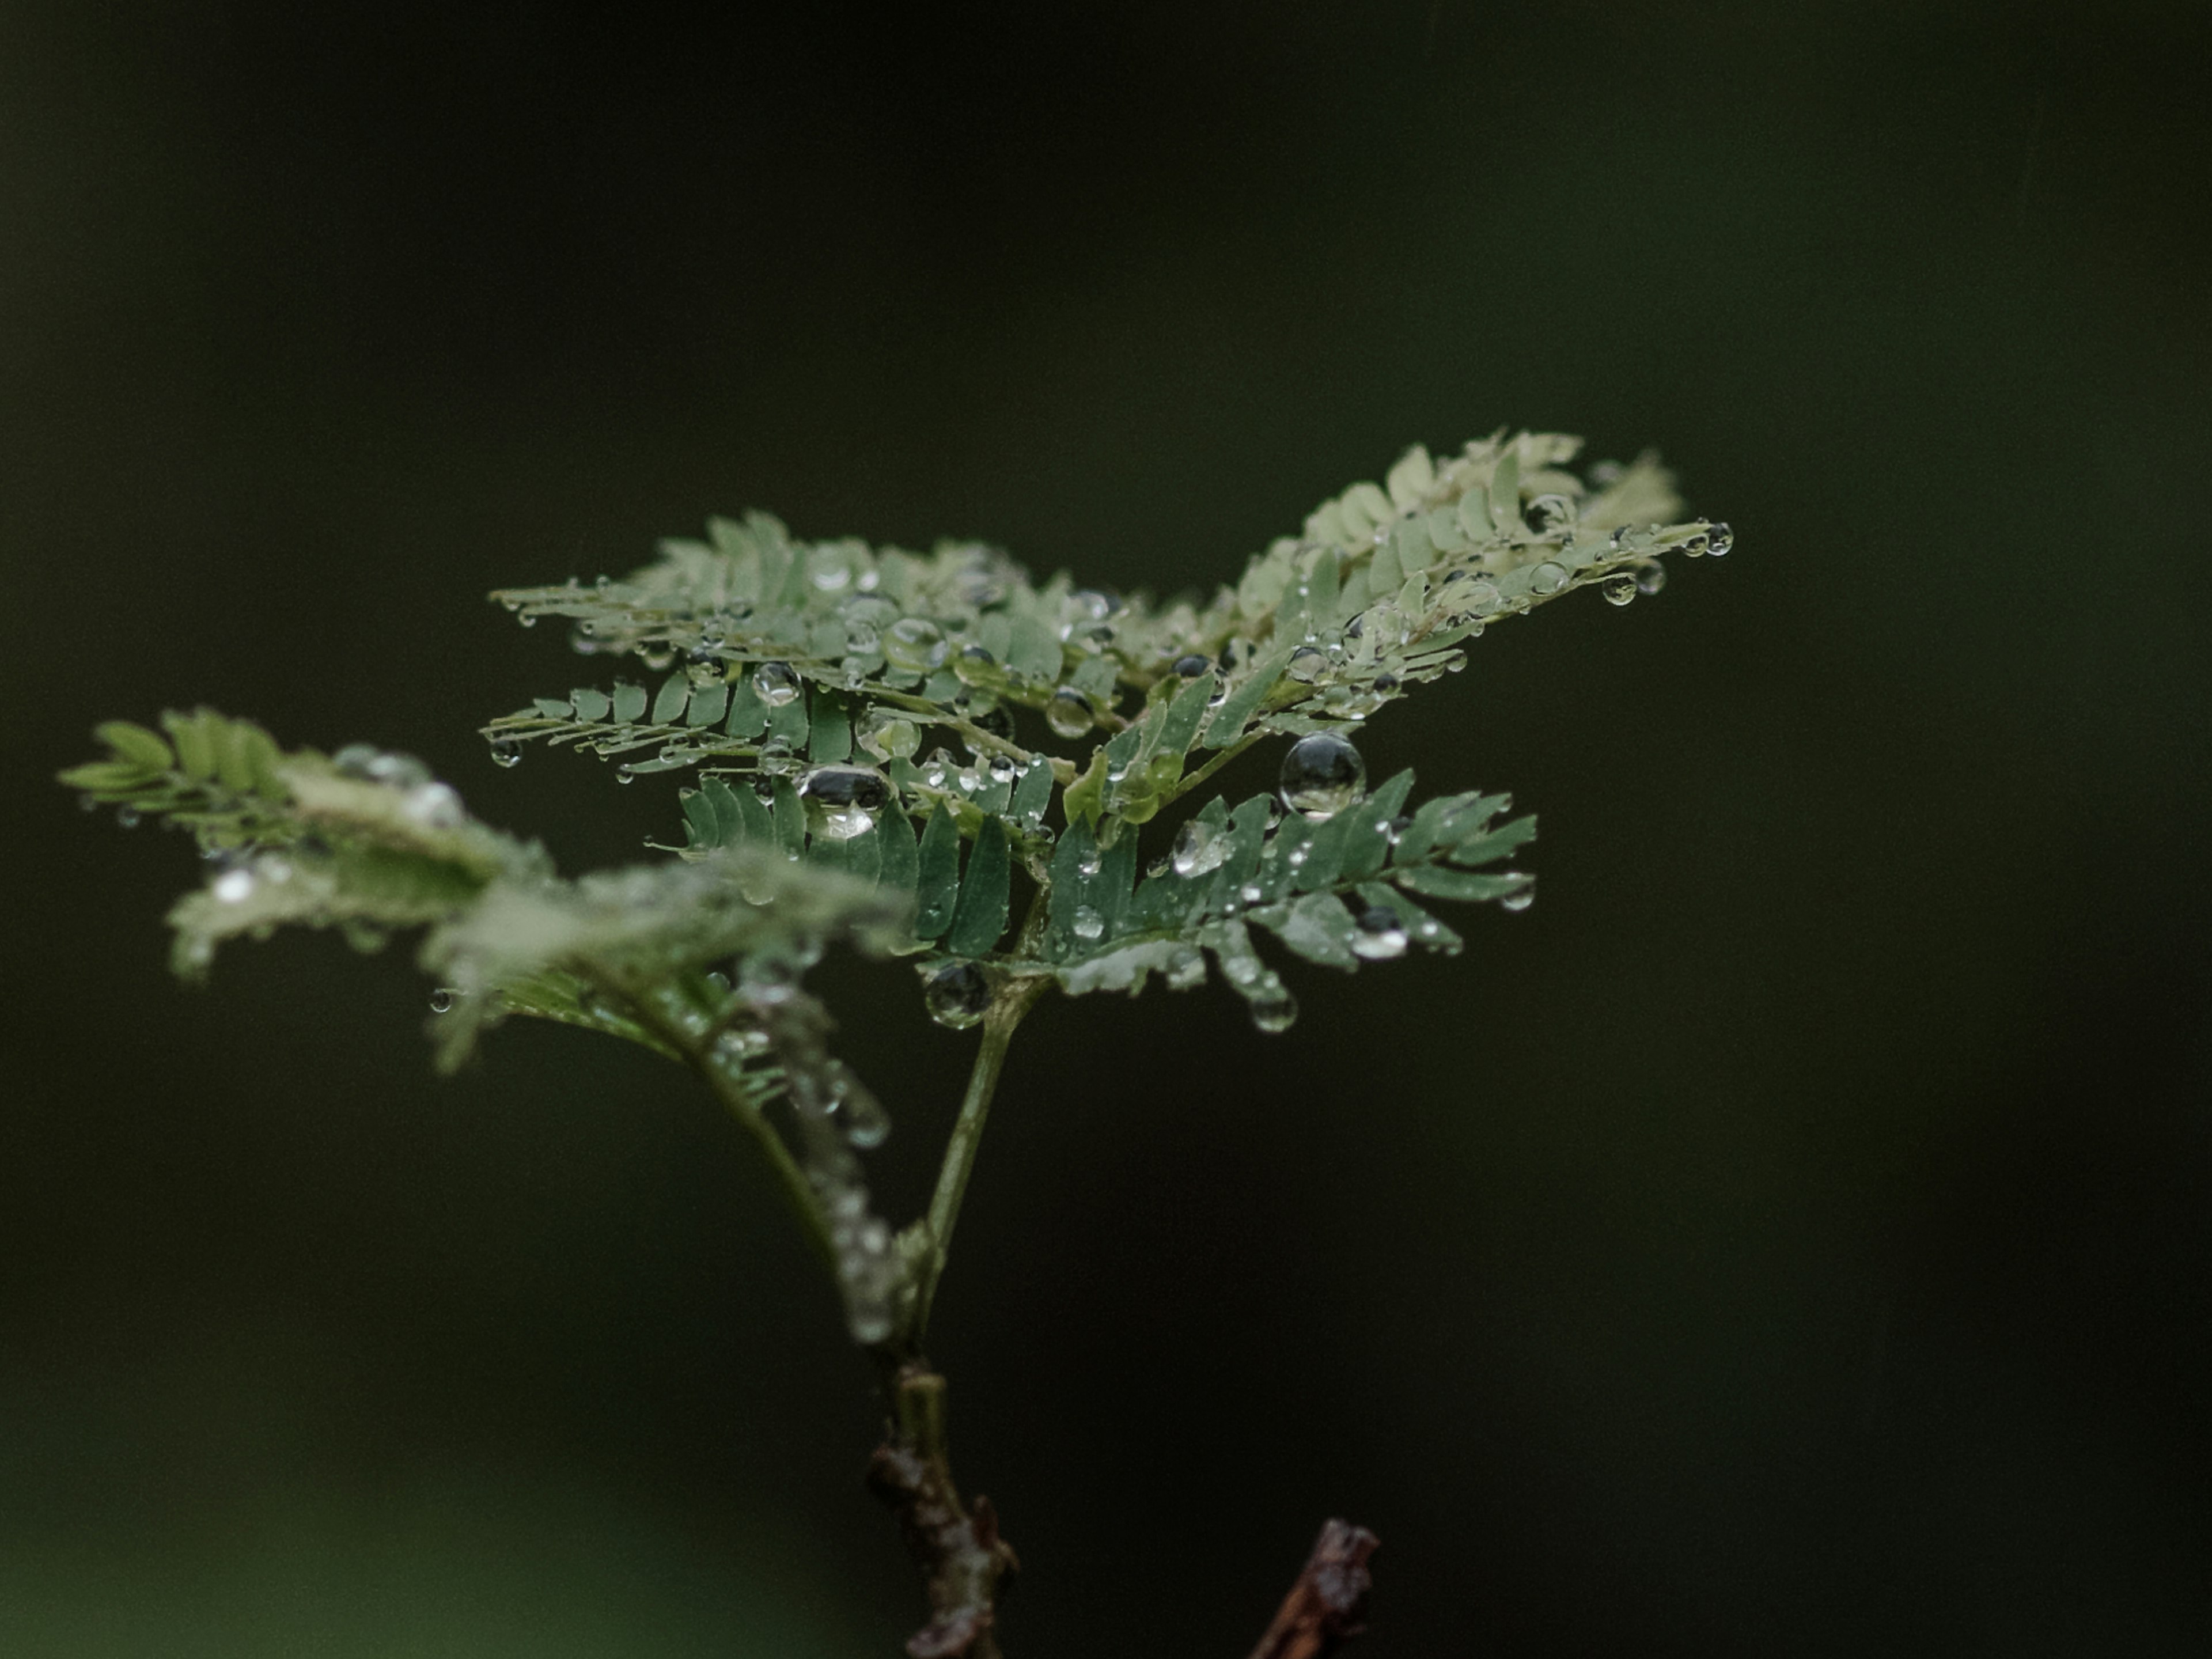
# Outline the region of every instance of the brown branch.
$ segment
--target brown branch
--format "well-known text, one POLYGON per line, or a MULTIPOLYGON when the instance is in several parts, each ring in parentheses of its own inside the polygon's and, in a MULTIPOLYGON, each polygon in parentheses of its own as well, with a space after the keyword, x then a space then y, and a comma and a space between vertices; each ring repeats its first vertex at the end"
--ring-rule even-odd
POLYGON ((1365 1565, 1379 1543, 1373 1534, 1340 1519, 1327 1521, 1304 1568, 1250 1659, 1326 1659, 1363 1630, 1360 1622, 1372 1580, 1365 1565))
POLYGON ((912 1659, 1002 1659, 994 1632, 996 1601, 1018 1565, 1013 1550, 998 1534, 995 1511, 981 1494, 963 1505, 950 1472, 945 1428, 945 1379, 916 1359, 900 1365, 888 1382, 894 1414, 885 1439, 872 1455, 868 1478, 872 1488, 900 1521, 910 1553, 924 1573, 933 1617, 905 1645, 912 1659))

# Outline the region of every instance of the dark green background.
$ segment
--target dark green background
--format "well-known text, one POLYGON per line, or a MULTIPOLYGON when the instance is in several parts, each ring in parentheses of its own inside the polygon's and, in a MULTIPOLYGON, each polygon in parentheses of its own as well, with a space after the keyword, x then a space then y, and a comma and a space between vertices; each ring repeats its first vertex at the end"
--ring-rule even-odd
MULTIPOLYGON (((1534 909, 1474 916, 1461 958, 1296 979, 1305 1019, 1264 1039, 1224 993, 1048 1006, 1019 1043, 940 1309, 964 1476, 994 1495, 1029 1567, 1005 1625, 1017 1658, 1244 1653, 1326 1514, 1382 1534, 1373 1656, 2195 1655, 2212 1650, 2212 1109, 2205 808, 2212 34, 2201 5, 1643 3, 811 7, 622 22, 545 5, 54 4, 0 4, 0 690, 6 700, 7 1106, 0 1116, 0 1651, 33 1657, 887 1655, 914 1617, 910 1575, 858 1479, 874 1425, 868 1377, 736 1134, 673 1073, 560 1031, 511 1028, 457 1081, 429 1076, 418 978, 317 938, 237 951, 201 994, 166 976, 160 912, 196 869, 182 842, 82 817, 50 774, 87 755, 92 721, 205 700, 321 746, 361 737, 422 752, 491 820, 543 833, 572 870, 671 832, 673 792, 552 756, 495 772, 472 726, 580 672, 556 634, 517 632, 484 590, 628 567, 712 511, 768 506, 805 535, 976 533, 1124 588, 1210 585, 1346 482, 1508 422, 1587 433, 1597 456, 1658 446, 1740 546, 1624 613, 1580 599, 1482 641, 1470 669, 1381 721, 1367 753, 1438 788, 1510 787, 1544 819, 1534 909)), ((847 1051, 899 1116, 882 1184, 911 1204, 969 1044, 923 1022, 903 968, 836 969, 847 1051)))

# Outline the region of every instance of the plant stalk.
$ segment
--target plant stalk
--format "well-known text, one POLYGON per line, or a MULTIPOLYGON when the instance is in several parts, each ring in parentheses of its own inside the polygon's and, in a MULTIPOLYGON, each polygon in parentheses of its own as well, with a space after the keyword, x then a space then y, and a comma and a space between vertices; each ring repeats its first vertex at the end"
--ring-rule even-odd
POLYGON ((917 1266, 909 1344, 918 1352, 925 1334, 936 1289, 947 1262, 951 1240, 980 1146, 981 1139, 1014 1030, 1050 981, 1039 978, 1016 981, 995 1000, 982 1023, 982 1037, 957 1117, 951 1130, 925 1224, 925 1250, 917 1266))

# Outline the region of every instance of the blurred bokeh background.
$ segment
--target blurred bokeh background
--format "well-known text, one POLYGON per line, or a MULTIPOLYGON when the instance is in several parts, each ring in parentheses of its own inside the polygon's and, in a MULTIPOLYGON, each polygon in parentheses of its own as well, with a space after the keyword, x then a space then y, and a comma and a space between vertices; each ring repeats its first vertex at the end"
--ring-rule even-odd
MULTIPOLYGON (((461 1079, 430 1076, 409 961, 299 938, 228 955, 205 994, 167 977, 160 913, 197 870, 182 841, 82 817, 50 775, 87 755, 92 721, 207 701, 320 746, 362 738, 421 752, 491 820, 543 833, 569 869, 626 858, 675 823, 672 794, 553 755, 495 771, 473 726, 574 678, 563 644, 482 602, 492 586, 626 569, 713 512, 765 506, 806 535, 980 536, 1122 588, 1207 586, 1346 482, 1507 423, 1585 433, 1594 458, 1658 447, 1739 545, 1624 613, 1579 600, 1481 641, 1469 671, 1389 714, 1364 746, 1437 788, 1507 787, 1544 817, 1534 909, 1473 916, 1462 957, 1296 981, 1307 1018, 1263 1038, 1225 993, 1048 1006, 1019 1043, 940 1309, 963 1478, 994 1495, 1028 1568, 1004 1627, 1015 1656, 1241 1655, 1329 1513, 1381 1533, 1373 1656, 2195 1655, 2212 1650, 2212 1041, 2203 511, 2212 432, 2212 27, 2197 3, 1577 2, 732 8, 655 15, 547 4, 9 3, 0 3, 0 684, 8 704, 0 1189, 0 1651, 29 1659, 836 1656, 894 1653, 918 1602, 889 1524, 858 1484, 876 1421, 869 1378, 736 1134, 672 1071, 563 1032, 509 1027, 461 1079)), ((898 1114, 882 1185, 916 1199, 969 1045, 922 1019, 904 969, 836 966, 847 1052, 898 1114)))

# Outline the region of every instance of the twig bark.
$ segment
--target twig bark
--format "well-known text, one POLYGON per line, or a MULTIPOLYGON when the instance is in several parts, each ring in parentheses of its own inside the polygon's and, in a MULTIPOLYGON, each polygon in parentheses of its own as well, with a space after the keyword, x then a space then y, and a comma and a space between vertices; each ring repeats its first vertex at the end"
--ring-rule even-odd
POLYGON ((912 1659, 1002 1659, 994 1630, 997 1601, 1018 1565, 1012 1547, 999 1535, 995 1511, 981 1494, 963 1504, 950 1472, 946 1431, 945 1379, 922 1361, 902 1364, 888 1382, 894 1415, 886 1438, 872 1455, 868 1476, 871 1487, 897 1516, 911 1553, 924 1575, 933 1618, 905 1645, 912 1659))
POLYGON ((1328 1520, 1302 1571, 1249 1659, 1326 1659, 1362 1631, 1361 1620, 1372 1580, 1365 1565, 1380 1541, 1373 1534, 1339 1519, 1328 1520))

